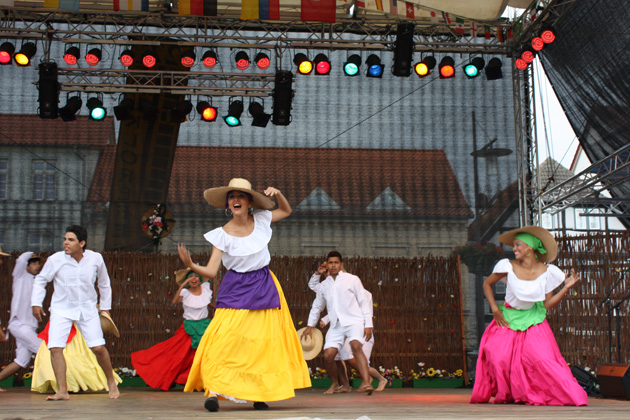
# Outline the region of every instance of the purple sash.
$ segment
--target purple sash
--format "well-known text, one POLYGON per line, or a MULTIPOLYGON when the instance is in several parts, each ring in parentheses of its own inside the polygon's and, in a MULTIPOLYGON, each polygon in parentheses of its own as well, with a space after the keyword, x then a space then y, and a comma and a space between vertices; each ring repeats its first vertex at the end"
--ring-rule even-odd
POLYGON ((236 272, 232 270, 228 270, 222 280, 217 297, 216 308, 249 309, 249 310, 279 308, 280 306, 280 297, 268 266, 255 271, 243 273, 236 272))

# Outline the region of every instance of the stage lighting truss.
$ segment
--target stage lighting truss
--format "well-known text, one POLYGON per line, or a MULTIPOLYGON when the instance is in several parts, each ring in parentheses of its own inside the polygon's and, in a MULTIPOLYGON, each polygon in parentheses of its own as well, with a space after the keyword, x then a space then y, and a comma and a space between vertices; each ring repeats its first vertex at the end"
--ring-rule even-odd
POLYGON ((431 71, 435 68, 437 62, 433 54, 425 57, 419 62, 414 65, 414 70, 420 79, 430 75, 431 75, 431 71))
POLYGON ((101 48, 97 48, 95 47, 90 49, 89 49, 87 53, 86 52, 85 60, 88 65, 93 66, 97 66, 100 61, 102 57, 102 52, 101 48))
POLYGON ((315 57, 313 61, 315 71, 315 75, 329 75, 331 71, 331 63, 328 58, 328 56, 322 53, 318 53, 315 57))
POLYGON ((102 95, 98 94, 96 96, 89 98, 86 105, 89 111, 89 118, 93 120, 100 121, 104 119, 107 114, 107 110, 103 107, 102 95))
POLYGON ((242 125, 241 120, 241 116, 244 108, 242 100, 234 100, 230 99, 230 103, 228 107, 228 114, 225 116, 223 118, 226 124, 231 127, 234 127, 242 125))
POLYGON ((265 113, 264 108, 264 102, 260 103, 255 101, 251 101, 248 108, 248 113, 252 116, 253 120, 251 125, 257 127, 261 127, 263 128, 267 126, 269 121, 271 117, 271 114, 265 113))
POLYGON ((269 56, 269 55, 263 52, 258 52, 254 60, 256 65, 259 69, 264 70, 268 69, 270 67, 271 63, 269 56))
POLYGON ((175 108, 171 110, 171 115, 174 122, 182 123, 187 121, 187 116, 189 115, 193 108, 192 102, 188 99, 185 99, 179 103, 175 108))
POLYGON ((308 75, 312 72, 313 68, 313 62, 309 60, 306 54, 302 53, 296 53, 292 62, 296 65, 298 73, 304 75, 308 75))
POLYGON ((154 67, 157 63, 157 59, 156 55, 152 49, 146 49, 142 55, 142 62, 145 67, 150 69, 154 67))
POLYGON ((463 69, 464 73, 469 79, 476 78, 485 67, 485 60, 481 57, 475 57, 468 63, 464 65, 463 69))
POLYGON ((10 64, 13 58, 15 51, 15 45, 10 42, 5 42, 0 45, 0 65, 6 65, 10 64))
POLYGON ((190 68, 195 64, 196 56, 193 46, 189 48, 186 48, 182 53, 180 61, 183 67, 190 68))
POLYGON ((443 79, 456 77, 455 76, 454 61, 452 57, 448 56, 444 56, 440 62, 439 67, 440 78, 443 79))
POLYGON ((68 65, 76 65, 80 56, 80 51, 79 47, 75 46, 70 46, 65 50, 64 57, 63 56, 64 60, 68 65))
POLYGON ((366 62, 367 68, 366 77, 371 78, 382 78, 384 70, 384 66, 381 62, 381 59, 375 54, 371 54, 367 57, 366 62))
POLYGON ((250 62, 249 56, 246 52, 241 50, 237 52, 234 58, 235 64, 237 69, 240 70, 245 70, 249 68, 250 62))
POLYGON ((201 120, 208 122, 215 122, 218 114, 218 109, 212 105, 212 100, 213 99, 209 98, 210 102, 203 100, 198 102, 196 108, 197 113, 201 116, 201 120))
POLYGON ((122 51, 122 52, 119 59, 121 63, 124 67, 129 67, 133 64, 134 60, 134 55, 132 50, 130 49, 126 49, 122 51))
POLYGON ((122 121, 131 120, 134 118, 132 113, 134 109, 134 103, 130 98, 125 98, 120 101, 118 105, 113 108, 114 113, 115 117, 118 121, 122 121))
POLYGON ((488 61, 488 63, 485 69, 486 79, 489 80, 497 80, 503 78, 502 69, 502 62, 499 58, 495 57, 488 61))
POLYGON ((72 121, 76 120, 76 116, 77 112, 81 109, 83 103, 79 95, 70 97, 68 94, 67 100, 65 106, 59 109, 59 115, 64 122, 72 121))
POLYGON ((211 69, 215 67, 218 62, 217 55, 215 51, 209 50, 203 54, 202 59, 203 66, 209 69, 211 69))
POLYGON ((30 42, 25 42, 22 46, 19 52, 14 55, 14 60, 18 66, 24 67, 26 66, 30 66, 32 58, 34 57, 37 51, 36 43, 30 42))
POLYGON ((359 75, 360 71, 361 62, 361 58, 359 54, 354 54, 349 56, 347 60, 343 65, 343 71, 346 76, 353 77, 359 75))

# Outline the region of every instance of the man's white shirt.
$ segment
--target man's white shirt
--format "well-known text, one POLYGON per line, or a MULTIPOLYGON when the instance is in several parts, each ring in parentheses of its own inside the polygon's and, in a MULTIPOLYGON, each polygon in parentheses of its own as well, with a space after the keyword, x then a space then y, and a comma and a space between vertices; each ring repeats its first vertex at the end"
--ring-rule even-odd
POLYGON ((110 279, 103 259, 101 254, 86 249, 80 262, 63 252, 57 252, 48 258, 41 272, 35 278, 31 302, 33 306, 42 306, 43 301, 46 294, 46 284, 54 279, 54 290, 52 298, 50 311, 69 319, 78 320, 82 318, 87 320, 98 315, 97 305, 98 297, 94 286, 97 280, 100 296, 100 310, 110 310, 112 297, 110 279))
POLYGON ((373 328, 372 314, 373 314, 371 303, 367 296, 360 279, 356 276, 345 272, 340 272, 334 280, 330 275, 324 281, 319 284, 316 297, 309 316, 308 325, 312 327, 316 326, 320 315, 324 308, 327 308, 328 315, 331 323, 332 328, 339 322, 342 326, 347 326, 355 324, 363 324, 365 328, 373 328))
POLYGON ((27 325, 36 329, 39 321, 34 317, 30 304, 34 280, 35 276, 27 271, 28 261, 32 256, 34 252, 25 252, 17 258, 13 272, 12 296, 11 305, 11 313, 8 325, 14 324, 15 328, 19 325, 27 325))

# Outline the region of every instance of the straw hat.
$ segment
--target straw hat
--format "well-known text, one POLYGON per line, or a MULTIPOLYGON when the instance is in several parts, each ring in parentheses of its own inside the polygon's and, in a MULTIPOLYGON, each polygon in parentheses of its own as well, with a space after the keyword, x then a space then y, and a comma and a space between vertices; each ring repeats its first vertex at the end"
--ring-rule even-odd
POLYGON ((322 333, 319 329, 315 328, 311 328, 312 336, 309 338, 302 338, 302 334, 307 327, 304 327, 297 331, 298 338, 300 339, 300 343, 302 347, 304 359, 307 360, 312 360, 321 352, 324 342, 322 333))
POLYGON ((104 312, 106 311, 101 311, 100 314, 100 319, 101 325, 103 332, 108 332, 112 333, 115 337, 120 337, 120 334, 113 320, 109 314, 110 313, 104 312))
POLYGON ((220 208, 224 208, 226 204, 226 196, 229 191, 241 191, 250 194, 253 198, 253 207, 261 209, 270 209, 274 206, 274 202, 263 194, 260 193, 253 190, 251 184, 248 180, 241 178, 232 178, 227 186, 217 187, 208 189, 204 191, 204 197, 210 205, 220 208))
POLYGON ((0 256, 10 256, 10 254, 3 252, 1 246, 0 248, 0 256))
MULTIPOLYGON (((181 269, 175 272, 176 278, 176 282, 179 286, 180 285, 184 282, 188 275, 192 270, 189 268, 184 268, 186 269, 181 269)), ((200 283, 202 283, 208 280, 207 278, 200 276, 199 277, 201 278, 200 283)))
POLYGON ((499 242, 513 247, 513 245, 516 235, 520 233, 528 233, 539 239, 547 252, 546 254, 538 254, 538 261, 545 262, 551 262, 555 260, 557 256, 557 244, 552 234, 544 228, 536 226, 527 226, 509 231, 498 236, 499 242))

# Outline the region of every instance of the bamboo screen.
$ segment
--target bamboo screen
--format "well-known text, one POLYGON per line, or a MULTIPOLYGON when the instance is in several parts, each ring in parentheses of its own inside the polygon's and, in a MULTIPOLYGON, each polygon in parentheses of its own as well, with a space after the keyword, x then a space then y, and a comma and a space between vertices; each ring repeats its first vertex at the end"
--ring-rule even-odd
POLYGON ((567 362, 590 368, 597 371, 603 363, 630 363, 630 280, 628 276, 630 268, 630 233, 626 232, 619 233, 602 233, 576 237, 566 237, 558 239, 559 254, 556 264, 568 274, 573 266, 580 275, 582 280, 565 297, 556 308, 549 311, 547 317, 556 337, 560 349, 567 362), (610 299, 607 303, 602 303, 611 290, 610 299), (619 304, 617 311, 609 310, 619 304))
MULTIPOLYGON (((373 294, 375 335, 375 344, 371 360, 374 367, 393 368, 397 366, 406 376, 412 369, 418 371, 417 363, 424 362, 427 368, 444 369, 452 372, 458 369, 466 370, 463 342, 463 323, 460 272, 457 258, 428 258, 418 259, 364 258, 347 258, 344 264, 346 270, 359 276, 368 290, 373 294)), ((171 337, 182 321, 182 305, 174 306, 169 304, 177 288, 173 272, 183 266, 176 255, 103 253, 112 280, 113 296, 112 315, 121 334, 121 338, 105 335, 114 367, 131 367, 130 353, 148 347, 171 337)), ((323 261, 323 257, 273 257, 270 267, 278 277, 291 310, 296 329, 305 326, 315 293, 308 289, 308 280, 319 264, 323 261)), ((0 266, 2 290, 10 290, 12 262, 0 266)), ((7 363, 14 358, 14 343, 12 339, 0 347, 1 363, 7 363)), ((4 293, 0 298, 0 304, 7 310, 2 313, 2 321, 6 326, 10 304, 10 293, 4 293)), ((321 355, 308 363, 311 368, 325 368, 321 355)), ((194 261, 207 261, 208 255, 195 255, 194 261)), ((48 308, 50 292, 44 307, 48 308)), ((218 283, 212 289, 217 290, 218 283)))

